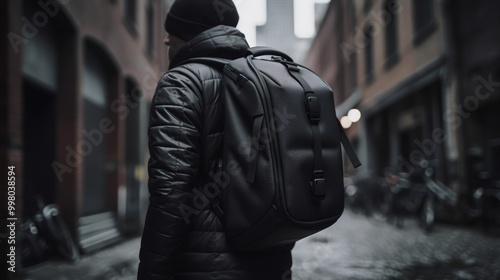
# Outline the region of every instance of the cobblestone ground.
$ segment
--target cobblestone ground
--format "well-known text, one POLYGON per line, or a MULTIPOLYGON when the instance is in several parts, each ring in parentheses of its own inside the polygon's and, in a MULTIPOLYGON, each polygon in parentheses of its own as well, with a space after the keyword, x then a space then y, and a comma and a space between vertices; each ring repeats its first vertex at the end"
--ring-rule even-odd
POLYGON ((294 279, 298 280, 315 279, 346 279, 350 280, 381 279, 433 279, 440 280, 483 279, 487 280, 500 279, 500 239, 486 236, 476 229, 441 224, 437 224, 434 231, 427 235, 417 226, 416 222, 406 220, 404 229, 399 229, 382 221, 371 219, 346 211, 339 221, 332 227, 298 243, 294 249, 294 279))
MULTIPOLYGON (((458 280, 479 279, 500 279, 500 238, 487 237, 475 229, 439 224, 431 234, 424 234, 413 221, 406 221, 404 229, 399 229, 382 221, 371 219, 346 211, 339 221, 332 227, 307 239, 298 242, 294 249, 293 280, 327 280, 336 279, 359 280, 385 279, 389 280, 420 279, 458 280)), ((75 264, 61 262, 50 262, 18 274, 16 279, 33 280, 43 279, 66 280, 81 280, 94 279, 98 280, 135 279, 138 261, 139 237, 85 257, 75 264)))

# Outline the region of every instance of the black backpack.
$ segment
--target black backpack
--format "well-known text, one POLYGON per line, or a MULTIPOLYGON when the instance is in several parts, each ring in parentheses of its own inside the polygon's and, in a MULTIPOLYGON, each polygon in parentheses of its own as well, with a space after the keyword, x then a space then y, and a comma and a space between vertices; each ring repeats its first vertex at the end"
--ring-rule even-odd
POLYGON ((222 91, 225 106, 225 117, 222 159, 220 163, 216 182, 222 191, 216 198, 205 193, 224 225, 228 240, 238 250, 260 250, 277 246, 290 244, 324 229, 335 223, 343 213, 344 203, 343 166, 341 143, 355 168, 360 164, 336 116, 332 90, 323 80, 310 70, 296 63, 287 55, 273 49, 262 47, 255 47, 248 50, 247 56, 232 61, 210 58, 196 58, 187 61, 212 66, 223 70, 222 91))

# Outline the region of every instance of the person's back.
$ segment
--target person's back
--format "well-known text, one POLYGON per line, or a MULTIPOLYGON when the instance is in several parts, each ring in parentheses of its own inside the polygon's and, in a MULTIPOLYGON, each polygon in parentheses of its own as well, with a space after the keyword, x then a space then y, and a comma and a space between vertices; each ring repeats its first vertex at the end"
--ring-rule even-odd
POLYGON ((265 252, 241 253, 232 250, 225 237, 223 226, 198 189, 211 181, 221 155, 224 115, 222 99, 219 93, 222 74, 216 69, 197 63, 183 63, 188 59, 198 57, 216 57, 234 59, 243 56, 248 46, 243 35, 235 27, 238 21, 238 15, 232 1, 176 0, 167 16, 165 27, 168 33, 166 42, 169 46, 170 70, 160 79, 151 107, 149 138, 150 159, 149 164, 149 180, 150 202, 142 239, 138 279, 221 279, 249 279, 291 279, 291 246, 273 249, 265 252))

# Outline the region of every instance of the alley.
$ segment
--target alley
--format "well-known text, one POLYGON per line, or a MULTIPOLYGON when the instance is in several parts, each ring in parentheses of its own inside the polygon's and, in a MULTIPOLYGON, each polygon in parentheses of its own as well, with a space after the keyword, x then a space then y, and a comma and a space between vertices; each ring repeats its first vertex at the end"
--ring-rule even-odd
MULTIPOLYGON (((273 178, 286 192, 247 188, 240 198, 258 197, 268 201, 271 193, 302 211, 287 195, 305 192, 291 189, 304 173, 311 174, 313 200, 322 199, 324 186, 335 185, 330 180, 351 179, 357 191, 345 184, 360 204, 382 202, 381 191, 393 190, 390 205, 404 205, 410 213, 422 206, 438 206, 435 216, 448 222, 439 221, 431 234, 424 233, 412 219, 402 228, 347 210, 334 226, 297 243, 293 252, 293 280, 437 279, 441 280, 500 279, 500 238, 487 237, 478 227, 459 224, 456 220, 497 218, 500 210, 500 1, 484 0, 190 0, 191 6, 180 0, 0 0, 0 36, 4 40, 0 48, 0 162, 6 186, 0 196, 4 226, 0 227, 0 250, 13 272, 6 269, 0 280, 118 280, 136 279, 141 232, 146 220, 150 203, 184 206, 185 201, 197 208, 197 194, 188 200, 181 192, 203 186, 206 196, 212 196, 212 180, 222 189, 229 184, 215 173, 219 156, 230 170, 246 167, 247 183, 273 178), (76 264, 52 259, 21 271, 22 257, 27 264, 45 258, 46 242, 59 236, 62 220, 85 254, 76 264), (203 57, 230 60, 248 55, 247 60, 266 59, 268 53, 276 64, 259 74, 253 66, 237 69, 236 83, 244 82, 247 86, 229 87, 222 81, 235 75, 211 65, 200 65, 189 59, 203 57), (350 155, 348 141, 362 164, 358 169, 341 155, 350 155), (256 98, 234 102, 229 99, 251 91, 256 98), (294 115, 303 115, 285 126, 278 125, 294 115), (261 48, 247 50, 246 46, 275 48, 270 53, 261 48), (410 190, 407 198, 398 199, 406 187, 410 190), (236 121, 245 112, 253 112, 251 117, 236 121), (58 206, 43 212, 42 204, 58 206), (240 79, 247 73, 259 79, 240 79), (178 65, 194 71, 174 70, 178 65), (439 209, 440 204, 447 204, 449 209, 439 209), (234 163, 228 153, 237 155, 234 163), (282 94, 294 94, 289 100, 282 94)), ((328 189, 323 204, 342 198, 328 189)), ((246 212, 246 201, 230 201, 246 212)))
MULTIPOLYGON (((389 279, 437 279, 441 280, 500 279, 500 239, 486 236, 476 229, 470 229, 452 225, 438 224, 433 233, 427 235, 418 228, 415 222, 407 220, 403 229, 399 229, 382 221, 369 219, 361 215, 346 211, 336 225, 322 232, 298 243, 294 249, 293 280, 337 279, 356 280, 389 279)), ((122 280, 135 279, 140 238, 135 238, 118 245, 84 257, 76 264, 54 262, 40 266, 23 274, 18 274, 17 279, 30 280, 46 279, 63 280, 122 280)))

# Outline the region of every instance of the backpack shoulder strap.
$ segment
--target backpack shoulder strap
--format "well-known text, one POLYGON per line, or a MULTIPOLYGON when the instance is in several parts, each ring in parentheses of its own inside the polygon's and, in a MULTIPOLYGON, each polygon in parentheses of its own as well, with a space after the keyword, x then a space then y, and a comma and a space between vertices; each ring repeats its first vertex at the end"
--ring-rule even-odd
POLYGON ((252 55, 250 56, 256 57, 264 55, 269 55, 282 57, 284 59, 290 62, 294 62, 292 58, 286 54, 280 51, 273 48, 261 46, 255 46, 257 47, 252 47, 248 49, 247 48, 246 54, 247 56, 252 55))
POLYGON ((206 65, 212 67, 221 71, 223 71, 225 65, 231 61, 232 60, 220 58, 206 57, 195 57, 197 58, 192 58, 185 61, 181 64, 196 63, 198 63, 206 65))

